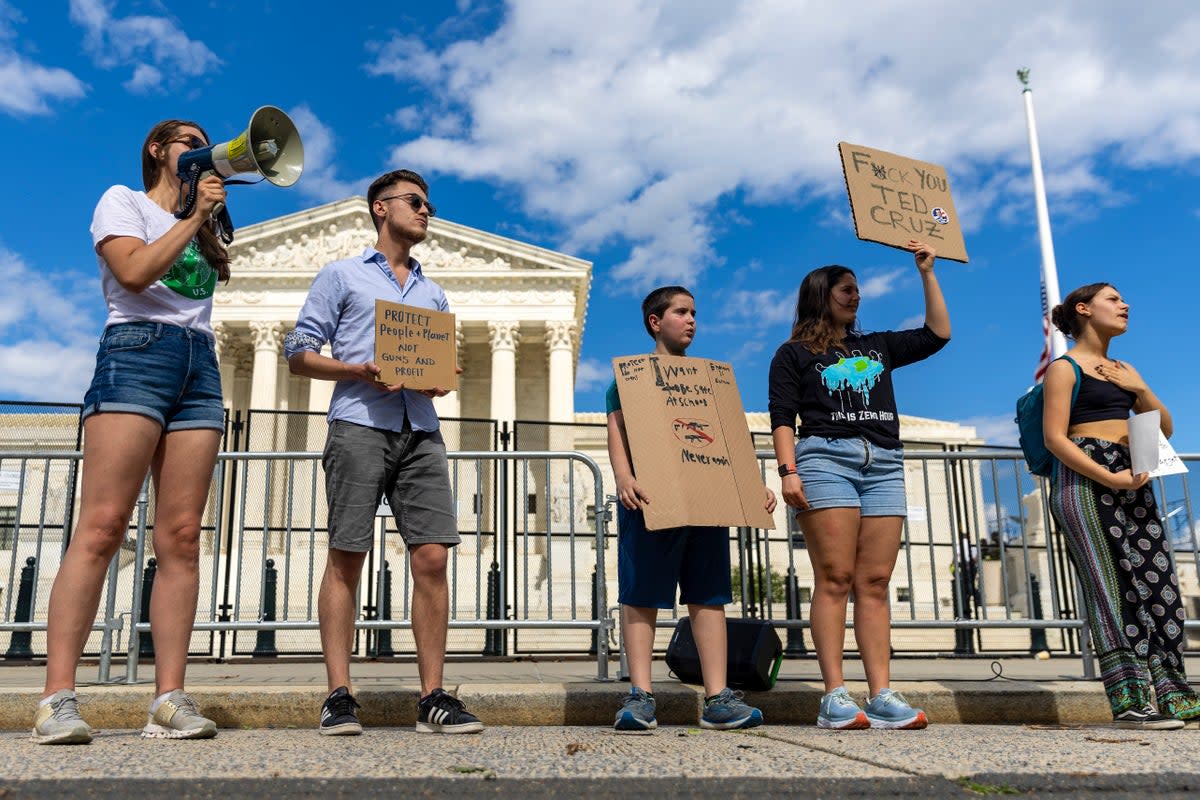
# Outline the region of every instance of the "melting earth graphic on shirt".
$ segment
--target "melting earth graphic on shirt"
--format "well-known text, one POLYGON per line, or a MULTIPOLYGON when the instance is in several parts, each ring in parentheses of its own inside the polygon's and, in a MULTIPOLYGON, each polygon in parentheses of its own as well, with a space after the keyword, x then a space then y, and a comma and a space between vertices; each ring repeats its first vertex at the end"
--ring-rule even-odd
POLYGON ((191 299, 207 299, 214 294, 217 275, 201 252, 194 239, 187 246, 164 276, 160 279, 163 284, 179 295, 191 299))
POLYGON ((875 359, 860 355, 850 357, 842 357, 837 362, 819 370, 823 385, 831 392, 852 391, 859 394, 864 405, 869 405, 869 391, 877 382, 884 369, 883 364, 875 359))

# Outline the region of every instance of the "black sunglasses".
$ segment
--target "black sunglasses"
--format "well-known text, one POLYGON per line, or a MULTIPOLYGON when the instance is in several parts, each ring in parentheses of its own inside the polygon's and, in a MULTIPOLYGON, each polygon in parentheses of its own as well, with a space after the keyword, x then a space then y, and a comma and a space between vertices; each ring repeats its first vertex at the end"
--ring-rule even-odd
POLYGON ((380 201, 387 201, 395 199, 401 199, 405 201, 414 212, 419 212, 423 205, 428 210, 429 216, 433 217, 437 215, 436 208, 427 200, 414 193, 404 193, 390 196, 377 198, 380 201))
POLYGON ((186 135, 169 139, 166 143, 183 143, 193 150, 203 148, 209 146, 201 139, 193 135, 186 135))

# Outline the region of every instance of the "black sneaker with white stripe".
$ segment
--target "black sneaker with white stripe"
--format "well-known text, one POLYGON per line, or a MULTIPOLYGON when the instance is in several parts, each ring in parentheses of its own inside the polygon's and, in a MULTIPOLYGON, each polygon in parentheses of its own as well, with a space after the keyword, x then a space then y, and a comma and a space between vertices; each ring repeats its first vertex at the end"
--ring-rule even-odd
POLYGON ((322 735, 361 735, 362 727, 357 716, 356 711, 360 706, 349 692, 347 687, 343 686, 334 690, 327 698, 322 705, 319 730, 322 735))
POLYGON ((442 688, 438 688, 419 701, 416 731, 422 733, 465 734, 483 731, 483 724, 478 718, 466 711, 464 703, 446 692, 442 688))
POLYGON ((1166 730, 1183 728, 1186 724, 1184 720, 1170 715, 1160 713, 1151 706, 1146 706, 1141 709, 1129 709, 1119 714, 1114 715, 1113 726, 1117 728, 1139 730, 1166 730))

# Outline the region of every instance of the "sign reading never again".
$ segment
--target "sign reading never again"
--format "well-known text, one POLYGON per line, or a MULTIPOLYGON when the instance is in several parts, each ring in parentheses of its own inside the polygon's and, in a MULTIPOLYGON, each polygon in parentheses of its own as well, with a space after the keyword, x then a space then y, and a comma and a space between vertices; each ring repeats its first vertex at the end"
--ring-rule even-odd
POLYGON ((706 359, 674 356, 644 355, 614 358, 613 366, 635 473, 638 482, 651 501, 643 506, 647 530, 659 530, 689 525, 774 529, 774 520, 764 507, 766 493, 731 365, 706 359))
POLYGON ((452 390, 458 388, 455 324, 455 314, 430 309, 376 300, 375 331, 375 362, 382 370, 377 380, 388 385, 403 384, 407 390, 437 389, 452 390))
POLYGON ((961 227, 951 195, 947 174, 943 167, 868 147, 840 142, 839 148, 857 236, 861 239, 903 248, 914 238, 936 248, 937 257, 967 263, 968 259, 961 227))

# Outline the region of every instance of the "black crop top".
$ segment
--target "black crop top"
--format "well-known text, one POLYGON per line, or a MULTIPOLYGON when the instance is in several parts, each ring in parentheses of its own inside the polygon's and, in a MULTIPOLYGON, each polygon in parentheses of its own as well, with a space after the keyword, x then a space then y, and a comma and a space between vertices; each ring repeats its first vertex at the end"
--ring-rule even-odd
POLYGON ((1108 381, 1097 378, 1082 372, 1082 379, 1076 399, 1071 411, 1069 422, 1070 426, 1081 423, 1115 419, 1127 419, 1136 399, 1136 394, 1123 389, 1108 381))

